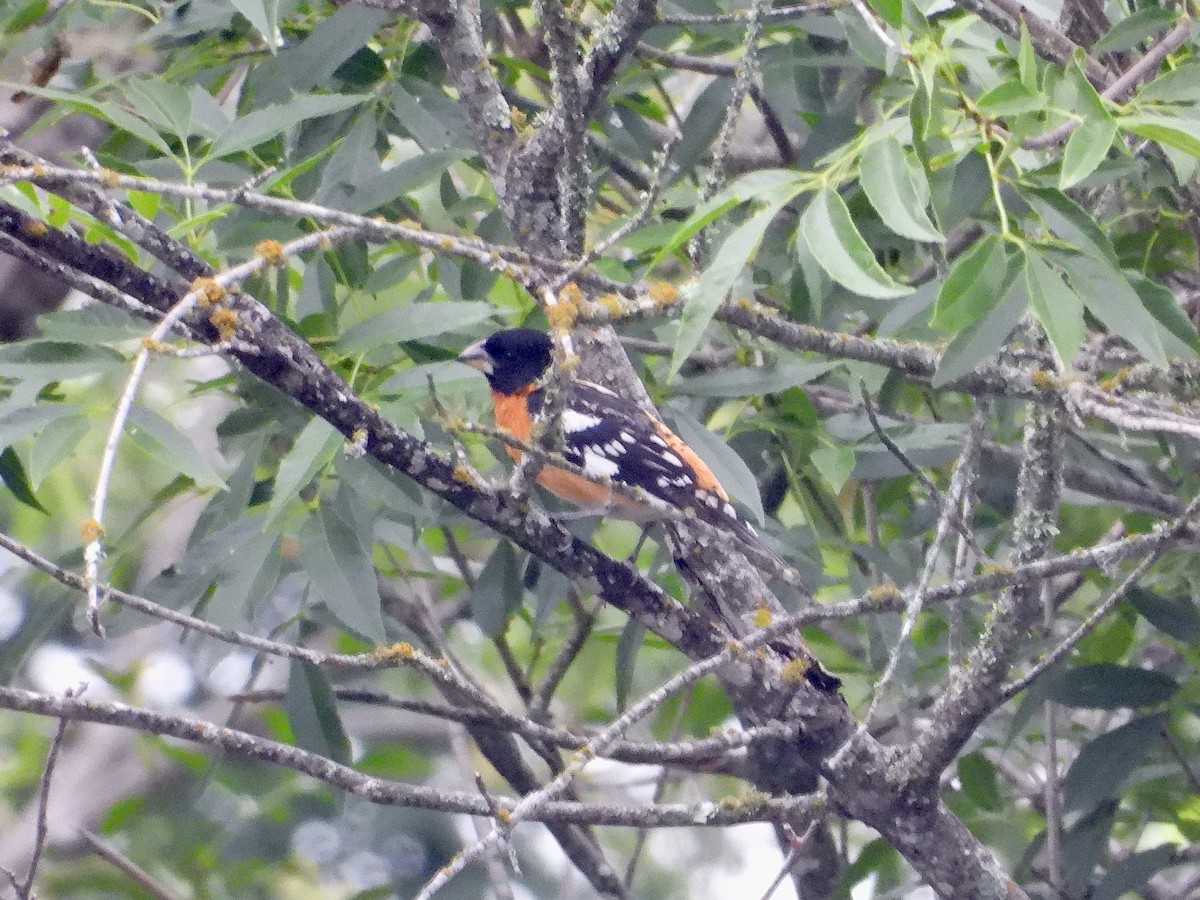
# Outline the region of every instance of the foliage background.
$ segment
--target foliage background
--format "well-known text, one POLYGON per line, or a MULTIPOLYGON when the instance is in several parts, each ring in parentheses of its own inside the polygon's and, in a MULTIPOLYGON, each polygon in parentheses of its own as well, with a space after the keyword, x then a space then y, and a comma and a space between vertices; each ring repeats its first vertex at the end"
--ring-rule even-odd
MULTIPOLYGON (((990 896, 980 873, 1007 876, 1009 896, 1184 898, 1197 887, 1195 513, 1199 83, 1191 7, 1168 3, 830 2, 742 8, 707 2, 573 3, 34 2, 0 12, 10 138, 0 153, 0 250, 31 268, 6 269, 0 428, 3 530, 11 547, 0 596, 4 823, 0 854, 16 892, 44 844, 36 885, 43 896, 412 896, 471 845, 478 855, 444 895, 761 896, 787 862, 803 897, 990 896), (819 600, 820 608, 680 522, 622 567, 639 534, 620 521, 551 523, 509 492, 502 444, 465 424, 490 422, 483 380, 452 361, 459 348, 502 325, 549 323, 580 352, 582 372, 649 399, 706 459, 819 600), (689 665, 796 611, 810 649, 841 679, 847 708, 803 682, 774 642, 754 656, 759 693, 721 669, 669 696, 654 691, 689 665), (520 870, 476 843, 496 819, 465 817, 467 806, 530 793, 579 766, 562 797, 590 827, 521 825, 511 835, 520 870), (102 581, 137 596, 103 604, 104 639, 91 633, 79 577, 102 518, 102 581), (551 744, 585 740, 642 699, 648 714, 591 758, 551 744), (329 776, 321 757, 394 784, 432 787, 428 803, 329 776), (149 365, 126 421, 117 408, 140 354, 149 365), (188 301, 179 331, 144 339, 180 297, 188 301), (116 420, 114 471, 99 471, 116 420)), ((529 817, 554 818, 540 795, 529 817)))

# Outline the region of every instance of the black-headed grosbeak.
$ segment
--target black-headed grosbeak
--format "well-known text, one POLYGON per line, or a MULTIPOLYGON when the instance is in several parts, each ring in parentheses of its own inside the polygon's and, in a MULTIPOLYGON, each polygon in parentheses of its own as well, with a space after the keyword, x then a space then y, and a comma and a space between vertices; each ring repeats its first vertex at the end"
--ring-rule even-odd
MULTIPOLYGON (((647 523, 679 511, 691 511, 697 519, 734 536, 754 563, 766 560, 775 575, 796 573, 762 542, 751 525, 739 514, 719 482, 700 456, 658 418, 634 402, 597 384, 572 378, 559 388, 563 392, 554 399, 562 431, 562 457, 578 469, 578 473, 547 463, 538 470, 537 482, 558 496, 586 510, 647 523), (650 502, 637 498, 638 489, 654 501, 650 502)), ((545 379, 553 361, 553 345, 547 334, 527 328, 500 331, 466 348, 457 359, 484 373, 490 385, 497 425, 525 444, 530 445, 534 424, 545 405, 545 379)), ((835 692, 840 684, 801 643, 800 652, 808 663, 805 678, 822 691, 835 692)), ((519 448, 507 446, 510 456, 518 463, 524 455, 519 448)), ((780 645, 780 651, 794 658, 796 649, 780 645)))
MULTIPOLYGON (((665 511, 690 510, 700 520, 737 538, 741 543, 787 567, 764 545, 751 525, 741 516, 708 466, 669 426, 634 402, 595 383, 573 379, 564 384, 561 408, 562 456, 590 478, 548 463, 539 470, 536 481, 559 497, 586 510, 641 522, 663 519, 665 511), (635 498, 635 487, 663 504, 663 509, 635 498)), ((545 333, 527 328, 500 331, 466 348, 457 359, 485 374, 491 388, 497 425, 527 444, 544 401, 543 381, 552 364, 552 342, 545 333)), ((507 450, 516 462, 523 456, 519 449, 509 446, 507 450)))

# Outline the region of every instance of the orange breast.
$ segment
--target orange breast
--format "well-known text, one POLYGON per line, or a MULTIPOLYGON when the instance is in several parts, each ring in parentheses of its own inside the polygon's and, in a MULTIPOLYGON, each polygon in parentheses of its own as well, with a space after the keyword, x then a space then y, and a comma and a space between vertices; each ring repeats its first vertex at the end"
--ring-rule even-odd
MULTIPOLYGON (((619 516, 621 509, 633 510, 639 506, 635 501, 615 493, 609 488, 568 471, 551 466, 543 466, 536 477, 537 483, 566 501, 581 507, 591 509, 615 509, 619 516)), ((535 388, 531 387, 522 393, 508 394, 492 391, 497 425, 526 443, 531 439, 532 423, 527 404, 527 395, 535 388)), ((524 455, 520 450, 506 445, 507 453, 518 464, 524 455)))

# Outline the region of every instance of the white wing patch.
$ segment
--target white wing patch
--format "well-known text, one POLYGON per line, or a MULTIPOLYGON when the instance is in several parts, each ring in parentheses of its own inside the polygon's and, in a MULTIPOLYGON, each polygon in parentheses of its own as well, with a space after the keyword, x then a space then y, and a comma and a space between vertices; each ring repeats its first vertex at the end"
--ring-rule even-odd
POLYGON ((617 461, 606 456, 591 447, 583 449, 583 470, 594 477, 607 477, 611 478, 619 473, 620 467, 617 461))
POLYGON ((581 432, 593 428, 601 423, 600 417, 568 408, 562 411, 561 416, 562 425, 565 432, 569 434, 581 432))

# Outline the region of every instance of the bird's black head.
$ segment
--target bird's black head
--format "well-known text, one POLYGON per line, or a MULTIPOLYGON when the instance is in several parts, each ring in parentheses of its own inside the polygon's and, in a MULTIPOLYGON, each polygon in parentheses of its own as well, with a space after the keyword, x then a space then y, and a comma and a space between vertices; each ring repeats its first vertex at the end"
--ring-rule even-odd
POLYGON ((499 331, 484 340, 468 346, 458 357, 460 361, 484 373, 492 389, 505 394, 515 394, 542 377, 552 363, 552 342, 546 334, 536 330, 520 328, 499 331))

